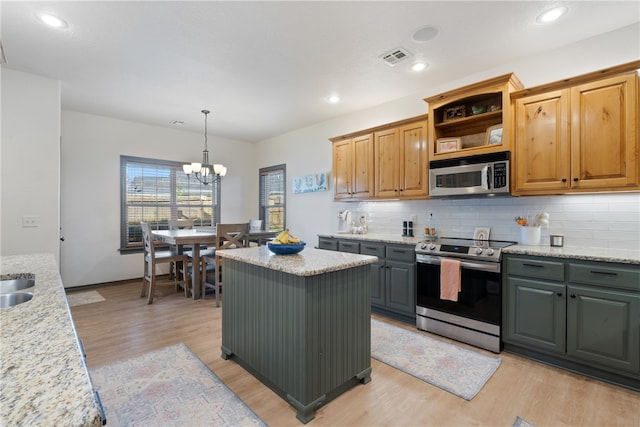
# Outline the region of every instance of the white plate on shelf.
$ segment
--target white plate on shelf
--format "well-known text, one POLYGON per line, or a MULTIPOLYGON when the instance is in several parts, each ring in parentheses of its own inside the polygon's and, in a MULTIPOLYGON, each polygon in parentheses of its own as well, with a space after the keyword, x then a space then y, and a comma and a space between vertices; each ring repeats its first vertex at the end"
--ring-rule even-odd
POLYGON ((490 231, 490 227, 477 227, 476 229, 475 227, 474 235, 473 239, 475 240, 484 241, 489 240, 490 231))

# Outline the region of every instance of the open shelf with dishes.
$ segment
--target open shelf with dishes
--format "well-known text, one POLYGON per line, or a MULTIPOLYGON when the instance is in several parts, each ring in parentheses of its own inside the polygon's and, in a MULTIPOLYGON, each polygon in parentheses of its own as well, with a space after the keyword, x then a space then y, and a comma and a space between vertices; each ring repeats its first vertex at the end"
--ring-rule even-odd
POLYGON ((430 159, 439 159, 510 150, 511 138, 511 125, 510 92, 521 89, 523 85, 513 73, 486 81, 467 86, 425 99, 429 104, 429 149, 430 159))

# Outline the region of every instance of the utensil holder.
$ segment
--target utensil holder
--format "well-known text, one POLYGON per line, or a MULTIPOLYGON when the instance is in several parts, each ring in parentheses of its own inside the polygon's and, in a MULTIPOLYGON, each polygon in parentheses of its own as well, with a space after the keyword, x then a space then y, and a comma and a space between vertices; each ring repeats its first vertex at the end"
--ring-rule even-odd
POLYGON ((520 226, 521 236, 521 245, 535 246, 540 244, 541 238, 541 227, 533 226, 520 226))

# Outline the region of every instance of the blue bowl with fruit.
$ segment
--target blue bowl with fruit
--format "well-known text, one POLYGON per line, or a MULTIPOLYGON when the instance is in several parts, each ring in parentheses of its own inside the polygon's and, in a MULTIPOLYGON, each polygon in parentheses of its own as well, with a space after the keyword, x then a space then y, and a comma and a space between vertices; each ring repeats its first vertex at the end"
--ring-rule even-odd
POLYGON ((306 244, 303 240, 298 243, 289 243, 285 244, 281 243, 274 243, 273 241, 269 241, 267 244, 269 250, 275 254, 280 255, 289 255, 296 254, 300 252, 304 249, 306 244))

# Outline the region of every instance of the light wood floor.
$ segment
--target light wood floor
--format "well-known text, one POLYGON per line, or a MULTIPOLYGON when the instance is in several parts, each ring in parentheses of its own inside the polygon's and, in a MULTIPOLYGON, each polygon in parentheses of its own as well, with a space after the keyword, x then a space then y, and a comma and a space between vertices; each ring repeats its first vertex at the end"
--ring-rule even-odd
MULTIPOLYGON (((640 393, 574 374, 506 353, 501 353, 502 364, 478 395, 469 402, 372 359, 372 381, 365 385, 360 384, 318 410, 309 426, 499 426, 510 427, 518 415, 539 427, 548 426, 640 426, 640 393)), ((216 308, 214 298, 194 301, 169 288, 159 289, 162 294, 151 306, 139 297, 140 281, 134 281, 94 287, 107 301, 73 307, 71 311, 79 337, 84 341, 89 369, 174 344, 184 342, 211 370, 270 426, 301 426, 292 407, 231 360, 225 361, 220 357, 221 335, 221 308, 216 308)), ((416 328, 376 316, 409 329, 416 328)))

